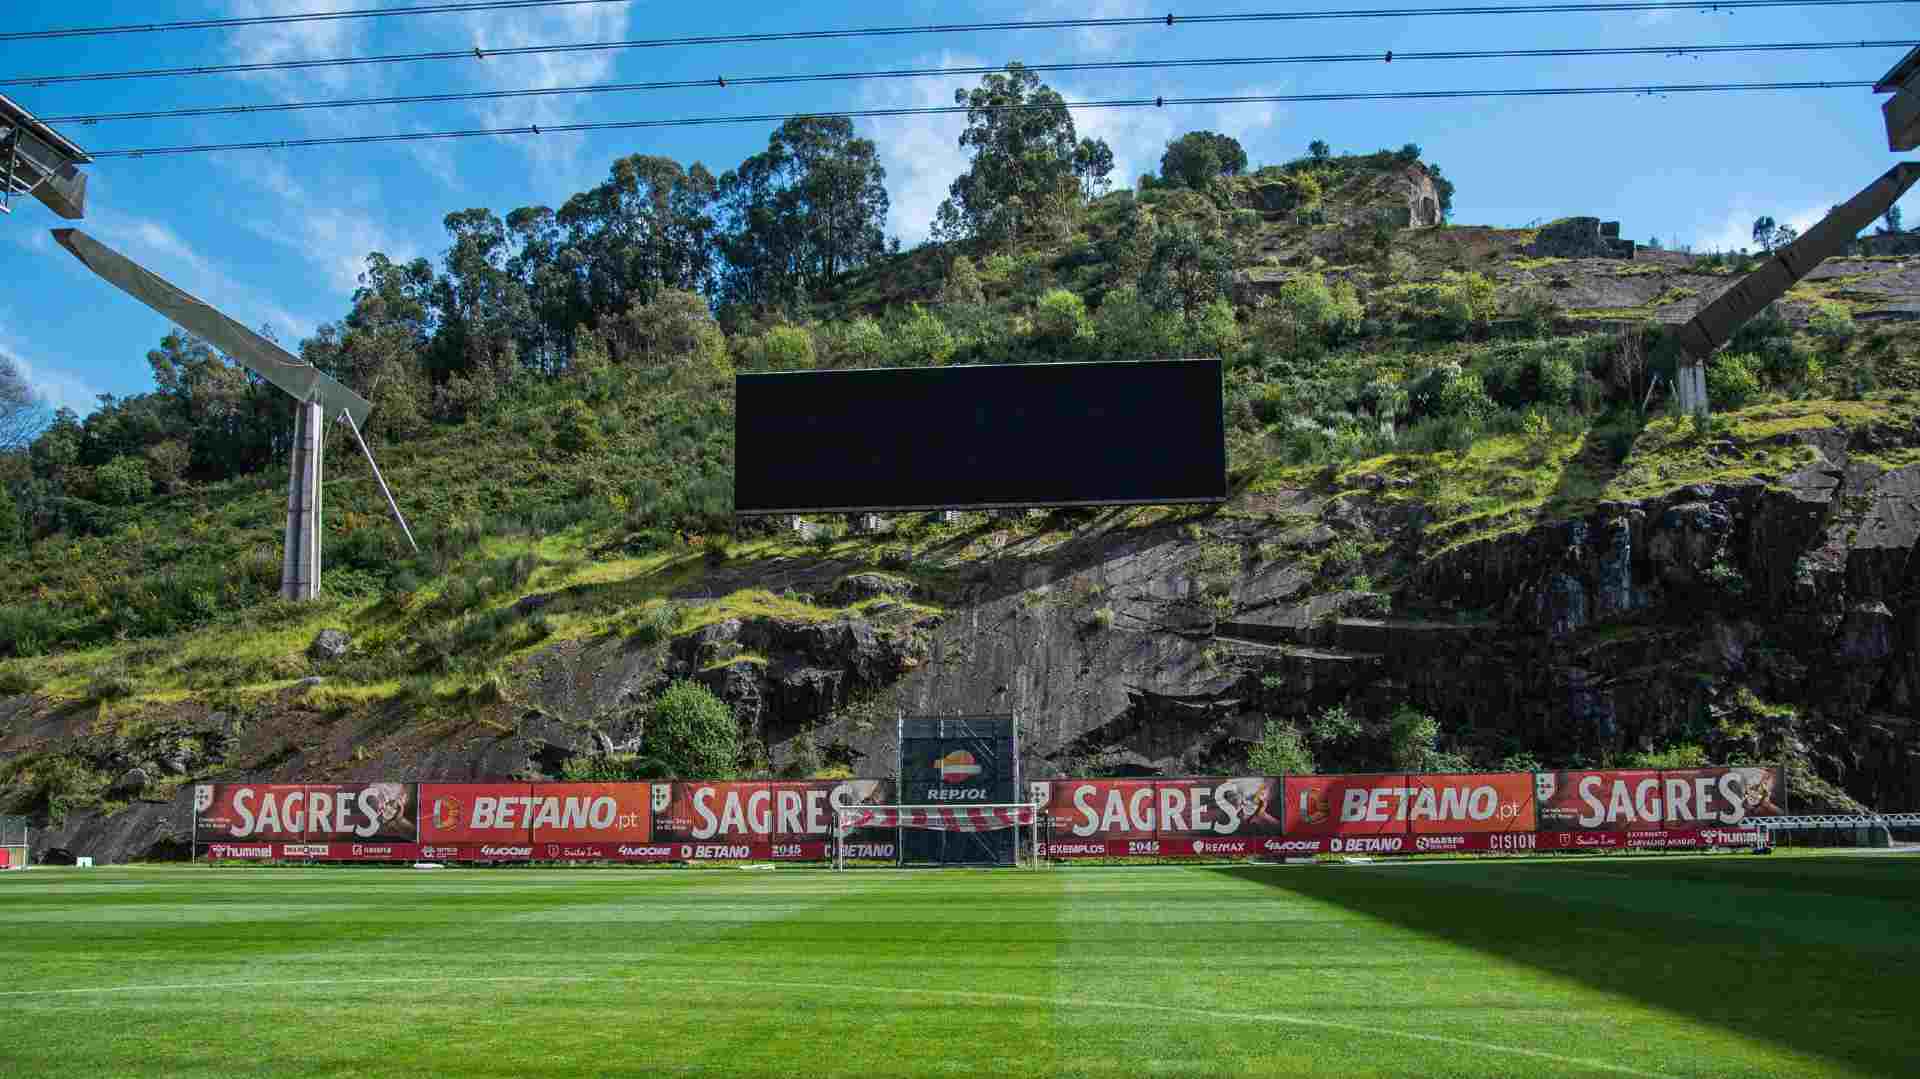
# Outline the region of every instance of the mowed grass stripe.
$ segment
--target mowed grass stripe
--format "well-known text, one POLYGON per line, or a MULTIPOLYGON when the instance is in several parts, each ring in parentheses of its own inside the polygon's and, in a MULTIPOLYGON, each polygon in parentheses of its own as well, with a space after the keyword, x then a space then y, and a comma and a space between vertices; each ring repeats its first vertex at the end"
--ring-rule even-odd
MULTIPOLYGON (((1633 1072, 1673 1076, 1904 1074, 1845 1050, 1878 1025, 1761 1040, 1685 1009, 1541 963, 1527 949, 1560 949, 1594 928, 1616 962, 1653 967, 1661 959, 1658 935, 1617 933, 1671 903, 1674 878, 1692 881, 1704 900, 1789 895, 1810 921, 1842 922, 1862 904, 1883 906, 1901 875, 1877 866, 1856 879, 1839 860, 1782 859, 1755 875, 1756 859, 1585 859, 1418 868, 998 873, 673 873, 621 871, 245 871, 208 878, 183 870, 47 872, 0 880, 0 952, 12 956, 9 980, 51 988, 123 990, 131 983, 188 988, 0 997, 35 1038, 0 1043, 0 1072, 83 1075, 420 1074, 1037 1074, 1570 1075, 1633 1072), (242 922, 186 918, 196 903, 214 897, 274 915, 284 902, 325 911, 327 896, 351 904, 336 918, 242 922), (57 933, 57 912, 95 907, 103 892, 160 917, 142 927, 81 917, 57 933), (254 985, 217 987, 187 975, 238 969, 261 972, 254 985), (114 967, 115 948, 135 948, 135 960, 114 967), (1475 933, 1503 933, 1514 940, 1494 947, 1475 933)), ((1792 959, 1819 937, 1764 928, 1747 934, 1792 959)), ((1758 994, 1743 1003, 1754 1029, 1789 1019, 1758 994)), ((1913 986, 1910 971, 1869 970, 1884 992, 1913 986)), ((1698 926, 1674 918, 1673 935, 1698 926)))

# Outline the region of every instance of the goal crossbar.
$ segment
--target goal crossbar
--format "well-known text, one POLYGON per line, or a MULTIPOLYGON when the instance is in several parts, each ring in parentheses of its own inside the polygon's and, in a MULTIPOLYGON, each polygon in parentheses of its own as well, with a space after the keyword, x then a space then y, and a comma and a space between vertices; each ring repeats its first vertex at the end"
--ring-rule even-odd
POLYGON ((1038 828, 1043 808, 1035 803, 994 803, 967 805, 911 804, 834 806, 834 869, 844 869, 847 833, 868 828, 918 829, 959 832, 987 832, 1026 829, 1029 835, 1029 845, 1034 865, 1038 865, 1040 850, 1038 828))

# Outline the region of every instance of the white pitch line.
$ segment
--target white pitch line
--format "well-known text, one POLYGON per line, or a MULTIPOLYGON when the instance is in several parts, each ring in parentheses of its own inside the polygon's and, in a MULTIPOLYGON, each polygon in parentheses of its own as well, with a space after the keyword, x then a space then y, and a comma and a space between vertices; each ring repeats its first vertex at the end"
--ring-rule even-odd
POLYGON ((1069 997, 1053 997, 983 991, 886 986, 859 986, 829 983, 703 978, 706 983, 820 990, 835 992, 904 993, 965 997, 1009 1003, 1157 1012, 1236 1021, 1278 1023, 1372 1035, 1382 1035, 1432 1043, 1511 1054, 1621 1074, 1663 1079, 1664 1075, 1604 1061, 1563 1055, 1529 1048, 1421 1032, 1401 1030, 1274 1012, 1231 1012, 1146 1002, 1108 1001, 1069 997))
MULTIPOLYGON (((1502 1053, 1650 1079, 1666 1079, 1663 1075, 1601 1060, 1570 1056, 1525 1047, 1276 1012, 1224 1011, 1147 1002, 1113 1001, 939 988, 858 985, 835 982, 799 982, 702 977, 702 984, 751 986, 845 993, 899 993, 967 998, 1009 1003, 1096 1009, 1145 1011, 1232 1021, 1281 1024, 1395 1038, 1502 1053)), ((636 975, 525 975, 521 976, 465 976, 390 978, 315 979, 0 991, 0 997, 102 994, 159 991, 203 991, 236 988, 299 987, 347 984, 359 985, 380 984, 548 982, 552 983, 637 982, 648 980, 636 975)))
POLYGON ((295 987, 348 984, 416 984, 427 982, 576 982, 609 980, 603 975, 526 975, 522 976, 418 976, 406 978, 361 978, 262 980, 217 983, 144 985, 0 991, 0 997, 103 994, 155 991, 206 991, 236 988, 295 987))

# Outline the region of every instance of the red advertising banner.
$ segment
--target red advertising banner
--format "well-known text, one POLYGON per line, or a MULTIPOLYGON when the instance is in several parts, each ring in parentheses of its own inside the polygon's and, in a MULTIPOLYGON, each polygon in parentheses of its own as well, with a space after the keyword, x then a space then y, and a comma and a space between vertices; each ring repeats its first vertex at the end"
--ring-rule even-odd
MULTIPOLYGON (((1200 777, 1156 780, 1157 839, 1183 840, 1198 844, 1214 844, 1231 839, 1245 839, 1282 835, 1283 781, 1270 777, 1200 777)), ((1196 854, 1233 854, 1225 848, 1206 849, 1196 846, 1196 854)), ((1245 853, 1256 853, 1252 846, 1245 853)))
POLYGON ((1129 840, 1152 840, 1155 836, 1159 817, 1155 802, 1155 780, 1100 779, 1051 781, 1046 809, 1054 838, 1061 843, 1092 839, 1123 843, 1129 840))
POLYGON ((1281 780, 1265 777, 1198 777, 1179 779, 1145 780, 1122 779, 1062 780, 1032 785, 1035 796, 1044 795, 1054 841, 1062 846, 1097 840, 1110 845, 1092 856, 1133 856, 1163 854, 1250 854, 1258 851, 1247 839, 1282 834, 1279 812, 1281 780), (1218 849, 1204 849, 1196 844, 1219 844, 1218 849))
POLYGON ((690 782, 654 783, 653 841, 683 844, 745 844, 757 839, 765 841, 772 835, 772 795, 769 783, 754 781, 714 781, 690 782))
MULTIPOLYGON (((832 836, 836 806, 891 805, 894 798, 894 783, 885 779, 779 781, 770 783, 773 827, 769 837, 778 844, 785 845, 814 840, 825 842, 832 836)), ((884 835, 891 840, 892 829, 880 830, 855 830, 852 834, 857 837, 884 835)))
POLYGON ((415 799, 415 785, 410 783, 374 782, 370 783, 310 784, 305 786, 305 839, 312 841, 359 841, 414 842, 419 838, 419 815, 415 799))
POLYGON ((1550 832, 1659 830, 1664 825, 1736 825, 1753 816, 1780 815, 1777 769, 1747 766, 1664 771, 1592 771, 1536 773, 1534 777, 1539 808, 1539 829, 1550 832))
POLYGON ((1440 835, 1459 833, 1532 832, 1536 826, 1533 776, 1529 773, 1503 773, 1499 774, 1441 774, 1409 775, 1405 817, 1410 833, 1440 835))
POLYGON ((648 843, 652 840, 651 783, 574 783, 570 784, 535 784, 530 791, 532 805, 529 814, 531 840, 536 847, 556 845, 648 843))
POLYGON ((420 837, 423 844, 436 845, 506 843, 524 845, 531 844, 531 783, 453 784, 428 784, 418 786, 421 822, 420 837))
POLYGON ((1660 778, 1658 771, 1575 771, 1534 773, 1539 828, 1545 831, 1624 831, 1634 826, 1662 824, 1665 820, 1660 778))
POLYGON ((200 845, 205 853, 201 856, 206 860, 214 861, 223 860, 252 860, 267 861, 276 858, 275 845, 271 842, 214 842, 200 845))
POLYGON ((1662 791, 1666 824, 1692 823, 1730 825, 1738 824, 1750 816, 1773 816, 1782 813, 1775 803, 1776 769, 1758 767, 1721 768, 1662 771, 1662 791))
MULTIPOLYGON (((232 840, 304 840, 306 826, 305 789, 297 784, 223 784, 197 784, 194 789, 194 833, 197 842, 204 843, 232 840)), ((271 858, 271 853, 259 857, 271 858)))
POLYGON ((1103 840, 1068 840, 1043 843, 1047 857, 1057 859, 1121 857, 1126 856, 1125 843, 1109 843, 1103 840))
POLYGON ((1624 831, 1559 831, 1537 833, 1536 837, 1539 850, 1552 852, 1583 850, 1611 850, 1624 848, 1626 835, 1624 831))
POLYGON ((1380 836, 1406 833, 1410 788, 1405 774, 1289 777, 1285 780, 1284 824, 1287 837, 1336 836, 1380 836))
POLYGON ((415 861, 420 860, 421 845, 416 843, 370 842, 320 842, 308 841, 301 843, 284 843, 276 845, 276 858, 292 861, 383 861, 394 860, 415 861))

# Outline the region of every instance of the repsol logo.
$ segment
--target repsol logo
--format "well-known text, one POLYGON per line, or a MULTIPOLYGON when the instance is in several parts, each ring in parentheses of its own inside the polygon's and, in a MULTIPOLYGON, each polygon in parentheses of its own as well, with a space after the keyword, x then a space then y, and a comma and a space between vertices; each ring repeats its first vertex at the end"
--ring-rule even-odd
POLYGON ((987 791, 983 788, 936 788, 927 790, 927 801, 985 801, 987 797, 987 791))

